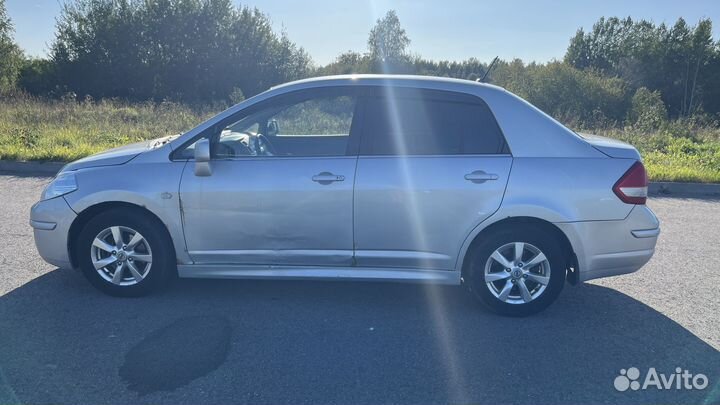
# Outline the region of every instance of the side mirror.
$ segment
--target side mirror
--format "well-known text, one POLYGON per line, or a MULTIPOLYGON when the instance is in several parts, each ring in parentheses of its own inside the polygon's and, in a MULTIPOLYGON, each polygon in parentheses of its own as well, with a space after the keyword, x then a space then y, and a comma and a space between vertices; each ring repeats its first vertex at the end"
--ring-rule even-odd
POLYGON ((195 165, 194 172, 196 176, 210 176, 212 172, 210 164, 211 157, 210 150, 210 141, 207 139, 199 139, 195 144, 194 151, 195 165))
POLYGON ((267 129, 267 136, 276 136, 279 132, 279 126, 276 120, 274 119, 273 119, 268 122, 267 129))

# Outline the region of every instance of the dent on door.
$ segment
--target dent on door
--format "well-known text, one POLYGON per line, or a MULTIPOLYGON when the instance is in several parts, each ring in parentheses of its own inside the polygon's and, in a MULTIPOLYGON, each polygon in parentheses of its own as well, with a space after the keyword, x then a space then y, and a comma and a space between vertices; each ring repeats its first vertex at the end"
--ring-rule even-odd
POLYGON ((310 158, 259 158, 212 161, 212 176, 201 177, 193 175, 193 165, 186 166, 180 189, 183 204, 185 236, 189 253, 196 263, 217 264, 348 266, 352 264, 352 190, 356 161, 356 157, 310 158))

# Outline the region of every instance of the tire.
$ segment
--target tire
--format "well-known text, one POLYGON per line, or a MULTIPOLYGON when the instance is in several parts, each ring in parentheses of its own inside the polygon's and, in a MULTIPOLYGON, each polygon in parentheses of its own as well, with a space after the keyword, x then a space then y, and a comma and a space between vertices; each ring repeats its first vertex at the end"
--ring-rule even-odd
POLYGON ((475 245, 470 253, 466 285, 477 298, 494 312, 507 316, 526 316, 537 313, 545 309, 557 299, 565 283, 567 267, 567 260, 559 242, 554 236, 536 225, 529 224, 524 226, 514 225, 492 231, 483 237, 482 241, 475 245), (517 261, 516 250, 517 243, 521 243, 521 258, 517 261), (534 264, 536 255, 538 261, 543 260, 537 253, 542 253, 547 260, 534 264), (492 258, 499 252, 506 261, 503 266, 502 258, 492 258), (525 286, 526 293, 521 292, 521 286, 525 286))
POLYGON ((163 224, 155 218, 132 209, 112 209, 101 213, 90 219, 81 230, 75 248, 75 253, 82 271, 91 284, 106 294, 121 297, 134 297, 146 295, 164 287, 175 272, 175 258, 173 246, 163 224), (116 234, 119 230, 121 243, 115 243, 116 234), (122 271, 117 274, 117 265, 122 265, 122 271), (96 269, 96 265, 100 266, 107 265, 96 269))

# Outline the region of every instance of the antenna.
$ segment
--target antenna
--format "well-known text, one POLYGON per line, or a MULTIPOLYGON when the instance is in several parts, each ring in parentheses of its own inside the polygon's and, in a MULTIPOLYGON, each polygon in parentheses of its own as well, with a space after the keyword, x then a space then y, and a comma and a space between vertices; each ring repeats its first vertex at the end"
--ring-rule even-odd
POLYGON ((478 82, 483 83, 495 64, 498 60, 498 56, 496 56, 492 61, 482 78, 475 80, 478 82))

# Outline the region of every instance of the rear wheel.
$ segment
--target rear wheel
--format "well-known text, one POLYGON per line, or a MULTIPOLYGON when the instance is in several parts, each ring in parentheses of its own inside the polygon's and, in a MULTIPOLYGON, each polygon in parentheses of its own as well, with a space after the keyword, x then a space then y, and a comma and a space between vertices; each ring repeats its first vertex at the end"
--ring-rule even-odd
POLYGON ((89 220, 80 233, 76 247, 76 255, 83 273, 93 285, 105 293, 116 296, 139 296, 147 294, 163 286, 171 275, 174 255, 171 243, 161 223, 154 218, 131 210, 123 209, 116 209, 101 213, 89 220))
POLYGON ((514 225, 504 229, 499 229, 483 236, 483 240, 474 247, 470 254, 469 266, 466 274, 468 286, 473 293, 492 310, 503 315, 516 316, 524 316, 540 312, 549 306, 558 296, 564 286, 567 267, 565 257, 559 243, 555 240, 553 235, 534 225, 520 226, 514 225))

